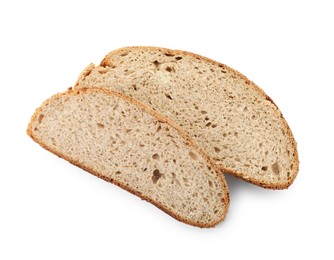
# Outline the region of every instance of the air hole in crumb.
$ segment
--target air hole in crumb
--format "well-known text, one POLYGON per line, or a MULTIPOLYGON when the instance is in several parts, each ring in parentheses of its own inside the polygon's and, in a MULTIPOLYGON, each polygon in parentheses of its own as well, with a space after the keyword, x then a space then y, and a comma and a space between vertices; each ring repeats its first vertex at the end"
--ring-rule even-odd
POLYGON ((243 111, 245 112, 249 111, 248 110, 247 106, 243 108, 243 111))
POLYGON ((156 60, 153 62, 153 63, 156 69, 159 70, 161 65, 161 63, 156 60))
POLYGON ((263 171, 267 171, 268 169, 268 167, 266 166, 264 166, 260 169, 263 171))
POLYGON ((105 125, 101 123, 97 123, 97 126, 100 128, 104 128, 105 126, 105 125))
POLYGON ((128 53, 126 52, 119 55, 123 57, 128 55, 128 53))
POLYGON ((197 156, 194 152, 190 151, 189 154, 190 158, 194 160, 197 160, 197 156))
POLYGON ((174 58, 177 60, 181 60, 183 58, 179 56, 174 58))
POLYGON ((158 132, 162 129, 160 125, 159 125, 156 131, 157 132, 158 132))
POLYGON ((210 127, 215 128, 217 127, 217 124, 211 124, 213 125, 210 127))
POLYGON ((280 172, 280 167, 278 162, 275 162, 271 167, 274 174, 278 175, 280 172))
POLYGON ((38 123, 41 123, 44 117, 44 114, 40 114, 38 118, 38 123))
POLYGON ((218 153, 222 150, 220 148, 216 147, 214 147, 214 151, 217 153, 218 153))
POLYGON ((209 117, 206 116, 204 119, 207 121, 209 120, 209 117))
POLYGON ((166 55, 164 56, 171 57, 176 56, 174 54, 168 53, 163 53, 166 55))
POLYGON ((133 85, 132 86, 133 90, 135 90, 136 92, 137 88, 136 84, 135 84, 133 85))
POLYGON ((177 160, 173 159, 173 163, 176 163, 176 161, 177 160))
POLYGON ((209 127, 212 123, 210 122, 205 125, 205 126, 209 127))
POLYGON ((166 69, 166 71, 171 72, 175 72, 175 69, 172 67, 167 66, 166 69))
POLYGON ((165 95, 168 99, 172 100, 173 99, 169 94, 165 93, 165 95))
POLYGON ((263 147, 263 143, 260 143, 259 146, 261 149, 263 147))
POLYGON ((115 174, 118 175, 122 173, 120 171, 116 171, 115 174))
POLYGON ((189 180, 187 178, 183 177, 182 179, 185 184, 188 184, 189 182, 189 180))
POLYGON ((207 111, 203 110, 202 109, 201 114, 207 114, 207 111))
POLYGON ((163 174, 161 173, 160 172, 158 169, 155 169, 153 172, 152 180, 154 184, 156 184, 160 178, 161 178, 163 174))
POLYGON ((195 207, 193 207, 189 209, 191 210, 189 211, 193 212, 197 210, 197 208, 195 207))
POLYGON ((238 137, 238 132, 234 132, 234 136, 237 137, 238 137))
POLYGON ((255 119, 255 115, 251 115, 253 116, 250 118, 254 120, 255 119))
POLYGON ((213 184, 211 180, 208 181, 209 187, 211 187, 212 189, 213 185, 213 184))
POLYGON ((160 159, 160 156, 157 154, 153 154, 152 157, 153 159, 158 160, 160 159))

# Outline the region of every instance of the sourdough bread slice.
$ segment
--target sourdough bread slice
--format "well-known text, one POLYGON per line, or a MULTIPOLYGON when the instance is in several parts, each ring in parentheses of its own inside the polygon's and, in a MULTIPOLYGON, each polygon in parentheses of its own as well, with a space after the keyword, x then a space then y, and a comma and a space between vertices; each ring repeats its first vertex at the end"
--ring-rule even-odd
POLYGON ((128 47, 113 51, 106 56, 99 66, 89 65, 81 74, 75 86, 76 89, 92 86, 117 90, 131 96, 171 119, 186 130, 192 137, 220 166, 223 171, 265 188, 280 189, 287 188, 293 181, 297 174, 299 164, 296 143, 288 125, 281 112, 271 99, 262 90, 240 73, 224 65, 209 59, 189 52, 152 47, 128 47))
POLYGON ((75 91, 71 90, 53 96, 42 104, 35 112, 28 127, 27 132, 30 137, 44 148, 89 172, 105 180, 113 183, 150 202, 180 221, 199 227, 212 227, 224 219, 229 205, 229 197, 226 182, 219 169, 201 149, 191 141, 189 136, 173 122, 129 97, 113 91, 92 88, 75 91))

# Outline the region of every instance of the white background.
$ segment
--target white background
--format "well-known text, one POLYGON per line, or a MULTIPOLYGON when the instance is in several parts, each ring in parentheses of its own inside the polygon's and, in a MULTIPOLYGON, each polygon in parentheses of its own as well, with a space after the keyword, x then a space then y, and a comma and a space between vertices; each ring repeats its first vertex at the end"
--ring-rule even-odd
POLYGON ((334 18, 332 1, 261 1, 257 0, 249 1, 125 1, 14 1, 0 2, 0 57, 1 89, 0 96, 1 130, 0 203, 0 259, 210 259, 214 257, 230 259, 304 259, 333 259, 334 216, 333 212, 334 154, 333 128, 334 46, 334 18), (98 63, 111 50, 128 45, 148 45, 188 50, 222 62, 240 71, 266 91, 280 108, 297 139, 300 159, 300 170, 296 180, 288 190, 278 191, 268 190, 228 177, 231 199, 231 205, 226 220, 214 229, 201 229, 180 223, 153 206, 117 187, 90 175, 41 148, 26 135, 25 130, 33 112, 46 98, 73 85, 81 71, 91 62, 98 63))

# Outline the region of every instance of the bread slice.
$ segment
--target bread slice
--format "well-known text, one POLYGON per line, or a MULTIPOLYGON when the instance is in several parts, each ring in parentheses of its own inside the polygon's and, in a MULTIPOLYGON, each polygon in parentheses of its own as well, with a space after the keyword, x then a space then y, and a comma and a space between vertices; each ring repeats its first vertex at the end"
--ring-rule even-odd
POLYGON ((280 189, 287 188, 293 181, 297 175, 299 162, 297 152, 296 143, 287 123, 282 114, 271 98, 266 95, 262 90, 240 73, 220 63, 189 52, 152 47, 128 47, 113 51, 104 58, 100 66, 89 65, 81 74, 75 86, 76 89, 92 86, 117 90, 131 96, 170 118, 187 131, 192 137, 220 166, 223 171, 265 188, 280 189))
POLYGON ((30 137, 44 148, 89 172, 105 180, 113 183, 150 202, 180 221, 199 227, 210 227, 214 226, 224 219, 229 205, 229 198, 227 186, 224 178, 217 167, 203 151, 189 139, 186 133, 171 121, 136 101, 117 92, 93 88, 76 91, 72 90, 53 96, 42 104, 35 112, 28 127, 27 132, 30 137))

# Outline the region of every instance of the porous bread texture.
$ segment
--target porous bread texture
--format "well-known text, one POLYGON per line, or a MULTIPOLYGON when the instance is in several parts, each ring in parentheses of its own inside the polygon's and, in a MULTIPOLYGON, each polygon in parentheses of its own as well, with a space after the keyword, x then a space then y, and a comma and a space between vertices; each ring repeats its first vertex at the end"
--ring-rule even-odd
POLYGON ((36 111, 32 118, 27 131, 30 137, 46 149, 80 167, 103 179, 111 182, 152 203, 180 221, 199 227, 213 227, 225 218, 229 204, 229 197, 226 182, 216 166, 204 153, 199 147, 193 144, 185 132, 170 121, 132 99, 116 92, 100 89, 83 89, 78 91, 71 90, 54 96, 47 100, 36 111))
POLYGON ((272 100, 262 90, 240 73, 222 64, 204 57, 188 52, 152 47, 128 47, 113 51, 106 56, 99 66, 89 65, 81 74, 75 86, 76 89, 92 86, 117 90, 137 99, 162 114, 170 118, 187 131, 192 137, 220 166, 223 171, 265 188, 280 189, 289 187, 297 175, 299 164, 296 143, 289 127, 282 114, 272 100))

